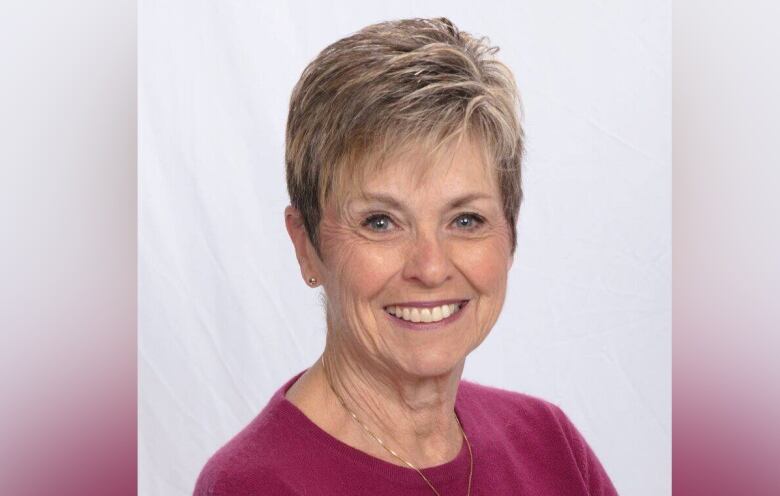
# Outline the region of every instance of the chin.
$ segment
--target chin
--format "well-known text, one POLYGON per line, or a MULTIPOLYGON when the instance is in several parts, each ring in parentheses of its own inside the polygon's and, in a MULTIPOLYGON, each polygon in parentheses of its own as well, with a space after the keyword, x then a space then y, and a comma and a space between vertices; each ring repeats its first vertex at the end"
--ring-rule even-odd
POLYGON ((409 375, 421 378, 445 376, 450 374, 457 369, 460 373, 460 368, 466 356, 462 353, 446 352, 432 352, 428 351, 420 353, 410 353, 406 355, 407 359, 402 362, 402 367, 409 375))

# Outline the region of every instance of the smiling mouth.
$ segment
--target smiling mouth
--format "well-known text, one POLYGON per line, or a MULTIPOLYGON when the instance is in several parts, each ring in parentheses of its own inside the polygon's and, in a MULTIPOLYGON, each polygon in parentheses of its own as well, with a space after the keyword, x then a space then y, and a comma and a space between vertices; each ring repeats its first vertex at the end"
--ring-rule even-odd
POLYGON ((415 323, 433 323, 442 321, 459 313, 469 300, 465 300, 458 303, 447 304, 433 307, 415 307, 393 306, 385 307, 385 311, 392 316, 405 321, 415 323))

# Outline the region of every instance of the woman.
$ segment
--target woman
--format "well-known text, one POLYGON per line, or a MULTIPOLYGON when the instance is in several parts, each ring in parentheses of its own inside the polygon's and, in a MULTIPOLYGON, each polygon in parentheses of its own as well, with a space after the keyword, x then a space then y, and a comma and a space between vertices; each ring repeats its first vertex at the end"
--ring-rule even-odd
POLYGON ((484 340, 500 314, 516 243, 515 225, 521 200, 520 171, 523 139, 517 113, 518 98, 514 78, 483 39, 475 39, 444 18, 404 20, 373 25, 326 48, 305 70, 291 97, 287 131, 286 167, 291 204, 284 213, 304 281, 312 288, 323 286, 328 334, 324 352, 312 366, 283 385, 256 419, 211 458, 198 479, 195 494, 364 495, 511 495, 605 495, 617 494, 597 458, 561 410, 544 400, 460 380, 466 356, 484 340))

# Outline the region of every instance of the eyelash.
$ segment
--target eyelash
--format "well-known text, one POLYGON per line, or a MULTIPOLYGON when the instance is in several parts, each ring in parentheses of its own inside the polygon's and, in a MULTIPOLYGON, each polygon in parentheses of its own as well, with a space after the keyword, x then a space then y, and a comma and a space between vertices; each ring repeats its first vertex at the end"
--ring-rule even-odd
POLYGON ((392 222, 391 217, 386 214, 372 214, 363 221, 362 226, 367 227, 372 231, 377 232, 381 232, 385 230, 379 229, 374 229, 369 226, 378 219, 386 219, 392 222))
POLYGON ((482 226, 485 222, 484 218, 477 214, 472 212, 466 212, 458 215, 455 219, 456 222, 459 218, 468 217, 472 219, 475 223, 475 227, 468 228, 467 230, 475 230, 482 226))
MULTIPOLYGON (((482 226, 485 222, 484 217, 472 212, 465 212, 458 215, 453 221, 454 222, 465 217, 471 218, 475 223, 475 227, 464 228, 465 231, 473 231, 482 226)), ((393 222, 390 216, 386 214, 378 213, 376 214, 372 214, 363 221, 362 226, 366 227, 375 232, 384 232, 387 230, 381 229, 374 229, 369 226, 378 219, 386 219, 392 223, 393 222)))

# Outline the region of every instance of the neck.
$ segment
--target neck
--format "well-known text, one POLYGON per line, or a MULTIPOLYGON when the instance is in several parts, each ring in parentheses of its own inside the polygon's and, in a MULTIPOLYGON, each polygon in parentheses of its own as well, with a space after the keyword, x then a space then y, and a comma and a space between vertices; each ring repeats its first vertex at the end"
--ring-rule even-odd
POLYGON ((352 358, 347 354, 327 347, 323 357, 310 368, 298 391, 288 390, 288 399, 299 406, 318 425, 347 444, 391 463, 405 465, 402 461, 393 456, 364 430, 367 429, 404 460, 419 468, 434 466, 451 461, 461 449, 463 438, 454 410, 455 399, 463 363, 448 373, 433 377, 415 377, 393 372, 389 368, 376 365, 372 367, 352 358), (308 400, 303 399, 306 389, 310 390, 308 400), (357 418, 359 423, 351 416, 350 411, 357 418))

